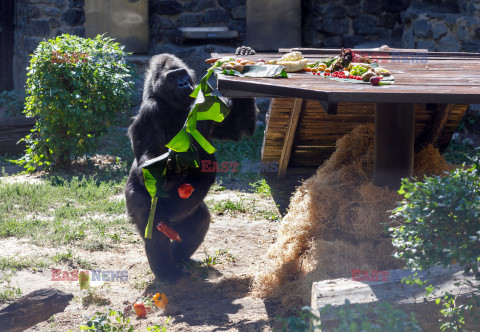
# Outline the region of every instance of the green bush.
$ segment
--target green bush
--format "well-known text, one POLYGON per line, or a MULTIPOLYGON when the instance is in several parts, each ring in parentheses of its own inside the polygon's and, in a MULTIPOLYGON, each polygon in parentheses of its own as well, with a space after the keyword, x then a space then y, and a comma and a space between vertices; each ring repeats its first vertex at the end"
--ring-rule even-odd
MULTIPOLYGON (((328 305, 320 309, 320 314, 333 314, 338 322, 337 327, 327 330, 336 332, 351 331, 380 332, 384 331, 397 332, 411 332, 422 331, 415 317, 414 313, 408 314, 399 309, 395 309, 388 303, 383 302, 374 307, 363 307, 358 304, 352 305, 349 300, 345 300, 345 304, 337 307, 328 305)), ((286 319, 280 318, 284 323, 281 332, 310 332, 327 329, 321 323, 320 317, 314 314, 310 307, 303 307, 299 313, 299 317, 290 317, 286 319)))
POLYGON ((393 243, 397 250, 396 257, 404 259, 409 267, 415 269, 427 269, 437 264, 441 264, 445 267, 449 266, 456 262, 469 267, 478 275, 478 268, 477 263, 480 257, 480 176, 478 162, 468 170, 456 169, 447 176, 426 177, 421 183, 404 179, 400 193, 404 195, 404 199, 393 212, 394 219, 401 221, 404 225, 389 229, 392 233, 393 243))
MULTIPOLYGON (((393 244, 396 248, 395 257, 405 260, 408 267, 412 269, 425 270, 437 264, 448 267, 458 263, 465 268, 465 272, 473 271, 478 280, 480 276, 478 265, 480 258, 480 186, 479 157, 477 156, 472 167, 468 169, 456 169, 447 176, 443 177, 426 177, 421 183, 405 179, 399 192, 404 195, 404 199, 393 212, 393 218, 404 224, 390 229, 393 244)), ((465 318, 467 313, 478 307, 478 297, 473 295, 468 303, 459 305, 456 301, 456 297, 445 291, 442 296, 435 301, 443 307, 440 312, 443 316, 441 330, 456 331, 464 330, 465 318)), ((414 274, 414 276, 404 280, 408 285, 416 284, 425 286, 427 296, 432 293, 434 287, 414 274)), ((474 312, 473 317, 478 318, 474 312)))
POLYGON ((26 154, 18 161, 31 172, 38 166, 48 167, 53 166, 63 167, 71 164, 72 159, 92 151, 96 146, 98 138, 117 122, 118 114, 129 109, 133 85, 132 68, 127 63, 123 46, 109 38, 102 36, 90 39, 65 34, 50 40, 40 42, 31 59, 28 67, 25 112, 27 116, 37 118, 35 128, 24 140, 27 145, 26 154))

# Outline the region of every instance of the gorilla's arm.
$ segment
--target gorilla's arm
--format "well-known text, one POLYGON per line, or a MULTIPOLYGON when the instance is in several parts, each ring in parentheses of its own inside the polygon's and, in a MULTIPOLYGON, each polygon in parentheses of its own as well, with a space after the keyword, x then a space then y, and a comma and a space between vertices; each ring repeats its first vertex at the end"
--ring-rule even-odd
POLYGON ((255 99, 251 98, 233 98, 229 100, 228 106, 232 109, 223 122, 216 124, 212 134, 215 139, 226 139, 238 141, 243 135, 252 136, 255 130, 256 120, 258 111, 255 103, 255 99))
POLYGON ((160 155, 166 151, 165 143, 166 145, 165 130, 159 126, 158 117, 158 107, 156 99, 149 98, 143 102, 139 113, 135 118, 133 123, 129 129, 129 133, 135 158, 140 166, 146 161, 160 155))

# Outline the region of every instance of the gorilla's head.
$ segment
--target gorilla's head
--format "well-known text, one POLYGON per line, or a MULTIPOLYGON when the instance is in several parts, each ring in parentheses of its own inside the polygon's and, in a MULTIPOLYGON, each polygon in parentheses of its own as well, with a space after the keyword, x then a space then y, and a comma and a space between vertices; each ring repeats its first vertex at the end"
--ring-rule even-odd
POLYGON ((143 95, 143 99, 150 98, 160 98, 164 100, 172 106, 179 108, 184 108, 190 105, 195 100, 189 96, 194 91, 195 78, 195 74, 183 61, 171 54, 160 54, 152 57, 146 72, 145 82, 143 95))

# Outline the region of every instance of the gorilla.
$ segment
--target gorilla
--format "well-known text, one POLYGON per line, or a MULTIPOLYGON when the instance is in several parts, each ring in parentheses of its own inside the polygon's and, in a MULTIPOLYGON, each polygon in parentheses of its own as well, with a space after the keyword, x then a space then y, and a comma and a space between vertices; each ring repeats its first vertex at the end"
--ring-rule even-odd
MULTIPOLYGON (((143 238, 150 210, 151 198, 145 186, 141 167, 147 161, 163 154, 169 150, 165 145, 181 130, 193 105, 194 99, 189 96, 194 90, 195 78, 194 72, 185 63, 172 54, 160 54, 152 57, 146 72, 142 103, 140 109, 128 131, 134 155, 134 159, 127 182, 125 192, 127 211, 129 216, 144 240, 146 253, 151 270, 158 279, 171 280, 181 276, 182 272, 178 264, 190 258, 203 241, 209 227, 211 217, 204 200, 210 187, 215 182, 215 172, 202 172, 200 167, 181 167, 170 159, 167 164, 167 181, 164 188, 169 197, 159 198, 155 213, 152 239, 143 238), (178 233, 183 242, 173 242, 155 227, 161 220, 178 233), (177 191, 181 183, 189 183, 195 188, 188 200, 180 198, 177 191)), ((220 139, 238 140, 244 135, 252 136, 255 129, 257 109, 253 98, 239 99, 241 98, 226 99, 231 111, 221 124, 213 121, 198 121, 197 128, 210 143, 213 138, 220 139)), ((200 159, 215 162, 215 155, 207 153, 194 141, 200 159)))

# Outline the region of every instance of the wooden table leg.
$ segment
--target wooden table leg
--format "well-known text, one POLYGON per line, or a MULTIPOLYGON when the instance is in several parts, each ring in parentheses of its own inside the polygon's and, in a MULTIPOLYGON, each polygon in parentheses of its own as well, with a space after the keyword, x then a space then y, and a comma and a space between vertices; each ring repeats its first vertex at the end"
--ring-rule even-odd
POLYGON ((387 186, 393 189, 398 189, 401 183, 401 179, 413 175, 414 143, 415 115, 413 103, 377 103, 375 113, 375 151, 374 174, 374 183, 379 186, 387 186))

